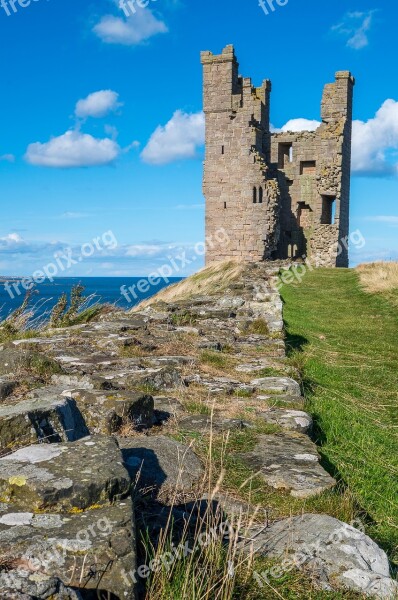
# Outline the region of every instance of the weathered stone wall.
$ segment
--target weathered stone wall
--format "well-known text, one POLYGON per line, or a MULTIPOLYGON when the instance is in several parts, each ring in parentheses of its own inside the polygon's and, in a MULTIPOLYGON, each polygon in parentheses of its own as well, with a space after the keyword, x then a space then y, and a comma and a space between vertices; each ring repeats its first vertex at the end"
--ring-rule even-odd
POLYGON ((253 87, 251 80, 238 77, 238 64, 232 47, 228 46, 220 56, 214 56, 208 52, 202 52, 202 62, 204 66, 204 108, 206 115, 206 155, 203 187, 207 202, 206 221, 207 236, 213 238, 216 231, 222 226, 228 233, 230 243, 215 245, 209 250, 206 261, 211 262, 227 259, 231 257, 251 261, 259 261, 271 257, 277 246, 279 235, 279 212, 280 204, 279 187, 276 177, 270 175, 269 160, 270 135, 269 130, 269 106, 270 82, 266 80, 260 88, 253 87))
POLYGON ((270 133, 269 122, 271 82, 266 79, 260 88, 253 87, 251 80, 238 76, 238 64, 232 46, 227 46, 220 55, 216 56, 209 52, 202 52, 201 57, 204 70, 204 108, 206 116, 206 150, 203 191, 206 198, 206 236, 213 238, 219 227, 224 227, 229 234, 229 244, 211 247, 207 256, 207 263, 231 258, 252 261, 293 258, 316 255, 332 266, 348 266, 347 244, 341 243, 349 231, 350 158, 351 146, 352 101, 354 80, 348 71, 338 72, 334 83, 325 86, 322 102, 322 125, 314 132, 302 132, 270 133), (340 244, 344 250, 338 255, 333 249, 340 244))

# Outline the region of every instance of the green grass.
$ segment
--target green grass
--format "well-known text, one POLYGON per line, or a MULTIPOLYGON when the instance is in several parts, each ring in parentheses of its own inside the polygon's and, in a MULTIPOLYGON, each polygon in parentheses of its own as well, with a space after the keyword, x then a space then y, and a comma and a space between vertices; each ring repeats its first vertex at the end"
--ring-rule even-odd
POLYGON ((335 269, 321 269, 308 273, 301 284, 285 285, 282 290, 288 344, 293 363, 301 366, 308 410, 315 416, 317 440, 321 447, 324 464, 349 489, 367 517, 368 533, 386 548, 394 561, 398 559, 398 324, 396 309, 387 296, 366 293, 360 286, 357 273, 351 270, 335 269))

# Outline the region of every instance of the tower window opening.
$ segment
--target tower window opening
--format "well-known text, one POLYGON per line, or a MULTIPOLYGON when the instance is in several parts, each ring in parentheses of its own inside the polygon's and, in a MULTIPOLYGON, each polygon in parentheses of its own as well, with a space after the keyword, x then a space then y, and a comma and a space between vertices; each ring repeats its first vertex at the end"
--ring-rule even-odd
POLYGON ((225 149, 224 145, 222 145, 221 150, 221 154, 224 155, 225 153, 225 149))
POLYGON ((336 210, 336 201, 335 203, 336 198, 331 196, 322 196, 322 205, 321 224, 326 224, 331 225, 335 224, 336 210))
POLYGON ((255 187, 253 187, 253 203, 256 204, 257 202, 257 188, 255 187))
POLYGON ((280 143, 278 149, 278 167, 282 169, 286 168, 288 164, 293 162, 293 143, 280 143))
POLYGON ((260 186, 259 191, 259 203, 262 204, 263 202, 263 190, 262 186, 260 186))
POLYGON ((227 204, 228 203, 224 202, 224 209, 227 209, 227 204))

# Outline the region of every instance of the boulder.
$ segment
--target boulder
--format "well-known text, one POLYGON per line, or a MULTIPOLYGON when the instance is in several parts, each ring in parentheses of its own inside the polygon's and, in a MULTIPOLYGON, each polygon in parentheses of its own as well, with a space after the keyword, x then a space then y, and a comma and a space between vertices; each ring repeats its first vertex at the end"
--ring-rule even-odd
POLYGON ((270 435, 262 435, 254 449, 250 452, 240 455, 243 462, 253 470, 261 474, 268 485, 276 489, 287 490, 294 498, 308 498, 318 494, 334 486, 336 482, 322 467, 319 462, 319 456, 316 445, 305 435, 292 432, 284 432, 270 435))
POLYGON ((74 512, 87 509, 93 506, 108 504, 128 495, 130 490, 130 478, 122 463, 122 458, 116 441, 113 437, 97 436, 66 444, 43 444, 26 447, 0 459, 0 496, 3 502, 12 502, 14 506, 26 511, 51 510, 58 512, 74 512))
POLYGON ((284 558, 285 571, 297 568, 308 570, 322 587, 328 589, 348 588, 370 597, 392 600, 396 598, 398 593, 398 584, 390 578, 389 561, 384 551, 373 541, 361 531, 332 517, 324 515, 305 514, 275 523, 258 535, 252 530, 250 545, 257 554, 273 558, 284 558))
POLYGON ((175 418, 179 415, 184 413, 184 407, 177 399, 160 396, 156 396, 153 398, 154 402, 154 410, 153 425, 163 425, 171 419, 175 418))
POLYGON ((27 594, 29 598, 48 600, 80 600, 80 593, 76 593, 64 588, 57 578, 67 583, 71 587, 79 589, 86 599, 88 590, 93 590, 93 598, 118 598, 128 600, 135 600, 134 580, 128 575, 134 572, 136 564, 136 544, 132 502, 130 497, 117 504, 94 509, 78 514, 25 514, 21 517, 18 513, 6 513, 6 523, 0 521, 0 543, 2 559, 16 566, 15 570, 0 574, 0 583, 27 594))
POLYGON ((118 432, 123 424, 129 424, 138 429, 152 426, 153 419, 153 407, 154 405, 152 396, 141 392, 117 391, 97 391, 83 390, 64 391, 65 396, 71 396, 76 402, 83 416, 91 434, 110 434, 118 432))
POLYGON ((88 430, 73 398, 61 395, 62 388, 50 386, 35 390, 27 395, 25 399, 17 403, 0 405, 0 451, 27 445, 40 441, 49 442, 73 441, 88 435, 88 430))
POLYGON ((191 492, 203 475, 203 468, 199 459, 190 448, 164 436, 142 437, 133 438, 117 438, 123 455, 124 463, 134 481, 139 473, 138 488, 154 488, 162 493, 191 492))

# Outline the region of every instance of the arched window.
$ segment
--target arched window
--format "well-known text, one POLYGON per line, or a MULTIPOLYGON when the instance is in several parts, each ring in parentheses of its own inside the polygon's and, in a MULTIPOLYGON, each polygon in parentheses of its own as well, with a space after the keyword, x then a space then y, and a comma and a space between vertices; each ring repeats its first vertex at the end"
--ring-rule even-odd
POLYGON ((263 203, 263 190, 262 186, 260 186, 259 191, 259 203, 263 203))
POLYGON ((257 203, 257 188, 255 187, 253 187, 253 203, 257 203))

